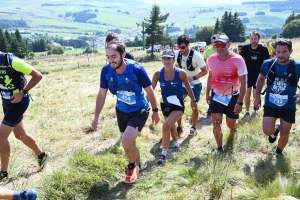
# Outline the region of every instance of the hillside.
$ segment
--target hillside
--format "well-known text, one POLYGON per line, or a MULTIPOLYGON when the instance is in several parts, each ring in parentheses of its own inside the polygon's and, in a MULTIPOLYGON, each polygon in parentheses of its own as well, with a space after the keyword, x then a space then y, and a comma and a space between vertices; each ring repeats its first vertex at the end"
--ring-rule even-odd
MULTIPOLYGON (((12 1, 8 4, 4 2, 1 6, 0 19, 0 27, 11 30, 18 28, 23 36, 31 38, 33 34, 37 35, 41 34, 56 37, 77 38, 78 36, 91 37, 97 36, 98 39, 103 39, 108 31, 118 32, 122 39, 132 39, 136 36, 141 37, 141 27, 137 27, 136 23, 141 23, 144 18, 149 18, 151 6, 138 0, 126 0, 110 1, 106 0, 100 1, 73 1, 69 0, 59 1, 30 0, 28 1, 12 1), (21 21, 23 23, 16 23, 21 21)), ((201 5, 187 3, 182 6, 181 4, 163 5, 161 7, 162 14, 171 13, 166 23, 170 24, 174 23, 173 28, 181 29, 174 32, 168 32, 172 35, 175 36, 187 29, 197 26, 213 26, 217 18, 221 18, 225 11, 229 11, 242 13, 241 19, 247 18, 248 23, 245 23, 247 33, 254 29, 258 29, 265 35, 279 34, 284 23, 287 17, 291 14, 291 10, 286 10, 279 12, 269 12, 273 8, 267 4, 249 4, 229 5, 209 7, 201 7, 201 5), (257 15, 258 12, 264 12, 266 15, 257 15)), ((299 3, 294 2, 293 7, 297 7, 299 3)))

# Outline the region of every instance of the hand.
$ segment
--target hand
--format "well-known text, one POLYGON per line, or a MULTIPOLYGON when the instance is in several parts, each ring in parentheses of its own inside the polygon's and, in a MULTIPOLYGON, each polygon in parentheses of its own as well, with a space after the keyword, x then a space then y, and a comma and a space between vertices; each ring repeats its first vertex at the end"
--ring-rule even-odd
POLYGON ((160 120, 160 118, 158 112, 153 112, 152 117, 152 123, 154 123, 156 125, 160 120))
POLYGON ((94 119, 91 125, 93 130, 96 131, 98 131, 98 123, 99 125, 98 119, 94 119))
POLYGON ((197 108, 197 104, 194 100, 193 102, 192 100, 191 105, 192 110, 198 109, 197 108))
POLYGON ((188 81, 189 83, 195 80, 193 78, 192 76, 188 76, 188 81))
POLYGON ((23 92, 18 92, 20 93, 17 93, 13 95, 10 97, 11 103, 17 103, 21 102, 21 101, 24 96, 23 92))
POLYGON ((261 99, 262 98, 258 97, 254 100, 254 106, 256 109, 260 109, 259 108, 261 105, 261 99))
POLYGON ((238 104, 236 104, 233 111, 235 115, 239 114, 242 110, 242 106, 238 104))
POLYGON ((296 104, 300 105, 300 94, 294 95, 295 98, 297 98, 295 102, 296 102, 296 104))
POLYGON ((210 98, 211 99, 210 95, 206 95, 206 102, 209 106, 210 102, 210 98))

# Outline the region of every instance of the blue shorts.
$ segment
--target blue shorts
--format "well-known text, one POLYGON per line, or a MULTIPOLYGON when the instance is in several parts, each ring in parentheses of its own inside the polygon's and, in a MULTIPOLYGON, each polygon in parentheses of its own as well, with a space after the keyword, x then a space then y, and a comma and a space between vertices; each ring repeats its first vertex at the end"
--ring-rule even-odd
MULTIPOLYGON (((200 83, 193 86, 195 87, 192 88, 196 101, 197 102, 201 101, 200 100, 200 96, 202 88, 202 84, 200 83)), ((188 93, 186 89, 187 88, 182 88, 183 92, 184 95, 188 95, 188 93)))
POLYGON ((2 104, 4 114, 4 118, 2 122, 4 124, 11 127, 14 127, 20 123, 23 119, 23 115, 27 109, 29 105, 29 103, 18 103, 14 104, 13 103, 9 104, 2 104))

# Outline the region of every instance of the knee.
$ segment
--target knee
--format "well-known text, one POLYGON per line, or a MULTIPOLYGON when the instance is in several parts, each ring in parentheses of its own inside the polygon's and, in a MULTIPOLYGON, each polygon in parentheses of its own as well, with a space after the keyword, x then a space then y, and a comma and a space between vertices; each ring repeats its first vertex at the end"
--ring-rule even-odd
POLYGON ((169 132, 171 127, 169 124, 164 123, 162 127, 163 134, 165 132, 169 132))
POLYGON ((221 126, 222 122, 220 121, 213 121, 213 128, 215 129, 219 129, 221 126))

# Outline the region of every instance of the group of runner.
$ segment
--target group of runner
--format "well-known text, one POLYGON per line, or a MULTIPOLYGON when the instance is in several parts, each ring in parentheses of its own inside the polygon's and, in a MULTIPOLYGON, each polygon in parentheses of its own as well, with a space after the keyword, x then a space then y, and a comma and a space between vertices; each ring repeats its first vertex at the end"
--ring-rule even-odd
POLYGON ((284 148, 287 143, 290 129, 295 120, 296 104, 300 104, 300 95, 296 94, 297 85, 300 75, 300 66, 298 62, 291 59, 292 47, 291 41, 287 39, 280 39, 275 43, 276 60, 268 60, 270 56, 267 49, 259 44, 260 35, 256 30, 250 33, 250 44, 240 47, 241 55, 234 53, 230 50, 231 43, 226 35, 215 35, 211 36, 212 48, 207 49, 203 59, 200 53, 190 48, 189 38, 185 35, 180 35, 177 40, 178 51, 174 52, 169 48, 162 52, 162 63, 163 67, 155 72, 151 81, 144 67, 130 59, 125 59, 126 53, 124 44, 117 39, 107 44, 106 53, 108 64, 101 70, 100 87, 97 98, 94 119, 92 123, 93 130, 98 131, 99 116, 104 106, 107 90, 116 95, 117 101, 116 106, 117 118, 119 129, 122 134, 122 144, 129 161, 125 182, 130 183, 137 179, 141 172, 139 153, 136 143, 136 138, 143 127, 151 110, 148 102, 150 101, 152 112, 152 120, 155 125, 159 122, 157 99, 153 92, 159 81, 161 91, 160 108, 164 118, 162 129, 162 151, 158 157, 157 164, 165 164, 171 135, 173 142, 173 151, 177 151, 180 147, 178 140, 183 131, 181 119, 185 109, 184 100, 186 96, 190 96, 190 105, 192 109, 192 125, 188 136, 195 136, 199 111, 197 103, 199 102, 202 86, 200 79, 208 73, 206 93, 206 101, 209 105, 208 114, 212 117, 213 131, 218 151, 224 152, 222 139, 223 135, 222 126, 223 113, 226 117, 226 122, 231 134, 236 134, 237 120, 242 110, 245 94, 246 117, 249 113, 251 88, 253 87, 255 96, 254 107, 257 111, 261 105, 260 94, 266 78, 268 81, 265 98, 263 120, 263 132, 268 136, 271 143, 275 142, 280 131, 281 136, 278 142, 276 153, 281 155, 284 148), (275 124, 278 118, 280 118, 280 124, 275 124), (143 94, 143 88, 148 95, 143 94), (294 77, 294 82, 289 81, 294 77))
MULTIPOLYGON (((225 35, 216 34, 211 37, 212 47, 206 50, 203 58, 201 54, 191 48, 188 36, 180 35, 177 40, 178 51, 167 49, 161 54, 163 67, 155 72, 151 80, 143 66, 134 61, 134 56, 125 50, 125 44, 121 42, 116 34, 112 33, 108 34, 106 40, 106 56, 108 64, 102 68, 94 118, 92 124, 92 129, 98 131, 99 116, 103 108, 108 90, 117 97, 116 112, 119 130, 122 134, 122 145, 129 161, 125 182, 130 183, 137 179, 142 173, 139 151, 136 145, 136 138, 144 126, 152 109, 152 123, 157 124, 160 120, 158 102, 154 91, 159 81, 161 91, 160 108, 164 118, 162 129, 162 150, 156 164, 165 164, 171 135, 173 141, 173 151, 177 152, 180 147, 178 140, 183 131, 181 119, 185 111, 184 99, 189 95, 192 112, 192 125, 188 136, 193 136, 197 133, 198 107, 202 86, 200 78, 208 74, 205 98, 209 106, 208 113, 212 119, 213 131, 218 151, 224 152, 222 139, 223 135, 222 127, 223 113, 226 117, 226 124, 232 134, 236 132, 238 118, 244 102, 246 110, 245 117, 249 115, 252 87, 255 111, 262 107, 261 96, 263 85, 267 82, 265 93, 263 121, 262 129, 265 135, 269 136, 269 142, 274 144, 280 132, 276 153, 280 155, 287 144, 291 127, 295 122, 296 104, 300 104, 300 94, 296 94, 300 73, 300 63, 291 58, 292 50, 292 42, 288 39, 278 39, 275 44, 275 56, 271 60, 268 48, 259 44, 260 35, 256 30, 250 33, 250 44, 239 47, 240 55, 229 50, 231 45, 229 38, 225 35), (281 123, 275 123, 279 117, 281 123)), ((46 166, 51 156, 50 152, 44 151, 24 128, 23 115, 28 107, 30 100, 28 91, 32 89, 42 78, 42 74, 25 62, 12 54, 0 52, 0 63, 2 67, 0 81, 4 118, 0 126, 0 148, 1 160, 0 185, 6 184, 9 180, 7 172, 10 154, 10 147, 7 139, 11 132, 28 147, 34 151, 38 159, 38 171, 42 171, 46 166), (28 83, 24 74, 33 76, 28 83)), ((37 195, 35 189, 19 192, 0 188, 0 198, 13 199, 35 199, 37 195)))

